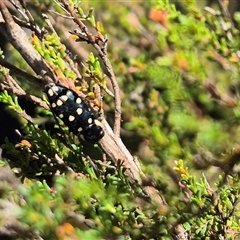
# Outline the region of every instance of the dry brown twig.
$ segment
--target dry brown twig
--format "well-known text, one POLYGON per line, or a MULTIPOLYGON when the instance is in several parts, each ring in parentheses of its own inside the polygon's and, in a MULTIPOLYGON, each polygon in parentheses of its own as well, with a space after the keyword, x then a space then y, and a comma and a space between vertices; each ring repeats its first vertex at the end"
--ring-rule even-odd
POLYGON ((229 1, 218 0, 218 3, 222 13, 224 17, 228 20, 231 25, 231 29, 234 29, 234 21, 233 23, 231 15, 227 7, 229 3, 229 1))
MULTIPOLYGON (((49 109, 46 103, 37 97, 32 95, 27 94, 17 83, 7 71, 4 75, 5 81, 4 83, 0 83, 0 88, 1 90, 5 90, 18 96, 24 97, 26 99, 31 101, 40 106, 44 107, 45 109, 49 109)), ((33 123, 31 116, 30 116, 24 111, 17 111, 17 112, 20 116, 21 117, 25 119, 29 122, 33 123)))
POLYGON ((12 16, 3 1, 0 1, 0 8, 1 12, 0 21, 0 31, 1 33, 13 46, 22 56, 29 65, 34 71, 35 73, 41 77, 38 82, 42 85, 44 85, 48 82, 57 81, 57 79, 55 75, 51 69, 45 62, 42 58, 40 54, 35 50, 29 41, 27 36, 25 32, 23 31, 19 25, 15 23, 12 16))
POLYGON ((113 131, 116 136, 120 136, 121 116, 121 101, 119 85, 118 84, 113 70, 110 62, 107 56, 107 39, 104 39, 104 41, 103 46, 100 46, 97 42, 96 38, 97 39, 98 37, 93 36, 93 34, 89 32, 87 27, 86 26, 79 18, 74 9, 73 10, 65 0, 64 0, 59 1, 63 4, 64 9, 66 9, 69 14, 69 15, 73 17, 73 21, 79 26, 79 28, 83 34, 84 35, 86 35, 86 39, 97 51, 109 75, 111 83, 113 88, 114 94, 115 106, 114 127, 113 131))
MULTIPOLYGON (((109 60, 106 55, 105 51, 95 42, 93 36, 88 31, 83 23, 78 19, 73 10, 67 4, 64 0, 62 2, 67 10, 81 29, 87 34, 90 44, 98 51, 99 55, 108 71, 114 89, 116 109, 115 114, 115 119, 116 123, 113 131, 105 119, 103 120, 105 135, 99 142, 100 145, 104 151, 114 162, 117 165, 120 160, 122 162, 131 181, 137 182, 141 186, 145 176, 140 167, 136 159, 135 160, 123 143, 119 136, 121 116, 121 107, 120 91, 109 60)), ((19 52, 34 71, 40 77, 33 80, 37 80, 36 84, 43 86, 47 83, 52 82, 59 82, 53 71, 30 43, 26 34, 21 28, 13 19, 4 2, 0 1, 0 11, 2 15, 0 15, 0 31, 6 38, 19 52)), ((144 191, 150 199, 159 205, 163 205, 164 201, 157 190, 152 186, 143 186, 144 191)), ((16 94, 20 94, 18 91, 16 94)))

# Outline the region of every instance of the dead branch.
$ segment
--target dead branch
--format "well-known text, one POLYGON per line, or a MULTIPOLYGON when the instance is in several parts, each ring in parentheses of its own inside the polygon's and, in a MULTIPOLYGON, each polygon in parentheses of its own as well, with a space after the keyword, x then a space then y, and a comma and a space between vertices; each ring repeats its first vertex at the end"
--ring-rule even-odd
POLYGON ((97 51, 104 64, 107 71, 109 75, 112 86, 113 87, 115 104, 115 110, 114 127, 113 132, 118 136, 120 135, 121 117, 121 104, 120 89, 110 62, 107 56, 107 39, 104 40, 103 46, 100 46, 96 40, 98 37, 93 36, 93 34, 88 31, 88 29, 84 23, 83 23, 75 12, 75 10, 71 8, 67 2, 68 1, 62 0, 61 1, 61 2, 66 10, 68 11, 69 15, 73 17, 73 21, 78 25, 82 33, 83 32, 85 36, 86 34, 86 42, 90 43, 97 51))
POLYGON ((57 80, 53 72, 45 62, 40 55, 33 47, 29 41, 26 32, 23 31, 19 25, 15 23, 12 16, 3 1, 0 1, 0 9, 1 13, 0 18, 0 30, 1 34, 5 36, 5 37, 14 47, 22 56, 29 65, 34 71, 37 75, 41 76, 41 79, 39 79, 39 82, 44 85, 48 82, 52 82, 54 80, 58 81, 57 80))

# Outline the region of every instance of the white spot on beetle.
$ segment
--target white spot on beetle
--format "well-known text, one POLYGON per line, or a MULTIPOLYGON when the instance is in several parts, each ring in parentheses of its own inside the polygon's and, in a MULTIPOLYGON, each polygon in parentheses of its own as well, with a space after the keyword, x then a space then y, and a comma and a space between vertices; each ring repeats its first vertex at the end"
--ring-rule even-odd
POLYGON ((76 111, 78 115, 81 115, 83 111, 81 108, 78 108, 76 111))
POLYGON ((79 104, 82 102, 81 98, 78 97, 76 100, 76 103, 79 104))
POLYGON ((61 106, 63 103, 59 98, 56 103, 58 105, 56 106, 61 106))
POLYGON ((90 125, 93 121, 93 119, 91 118, 90 119, 89 117, 88 122, 90 125))
POLYGON ((69 121, 71 122, 75 120, 75 117, 71 115, 69 115, 69 121))
POLYGON ((52 89, 50 89, 48 90, 48 94, 51 98, 54 94, 54 93, 52 89))
POLYGON ((53 102, 51 106, 53 107, 51 108, 53 108, 57 107, 56 106, 55 102, 54 104, 53 102))
POLYGON ((63 101, 67 101, 68 99, 67 95, 63 95, 62 97, 61 95, 61 100, 63 101))
POLYGON ((53 92, 58 92, 59 91, 59 87, 58 86, 54 86, 51 88, 53 92))

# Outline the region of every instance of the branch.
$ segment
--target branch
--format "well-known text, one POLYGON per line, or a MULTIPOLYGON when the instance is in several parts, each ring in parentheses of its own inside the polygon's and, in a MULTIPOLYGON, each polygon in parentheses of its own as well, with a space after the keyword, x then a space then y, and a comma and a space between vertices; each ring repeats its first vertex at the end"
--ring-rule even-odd
POLYGON ((6 68, 9 69, 10 73, 25 79, 30 82, 35 84, 39 84, 40 79, 20 69, 8 62, 0 58, 0 65, 1 65, 6 68))
MULTIPOLYGON (((139 185, 143 186, 143 180, 147 179, 146 178, 140 167, 140 165, 137 160, 133 158, 133 157, 125 146, 120 138, 116 137, 108 123, 107 123, 105 119, 103 122, 105 127, 105 134, 103 138, 99 141, 99 143, 109 157, 113 160, 116 165, 118 164, 119 160, 122 161, 124 167, 127 169, 126 172, 129 177, 131 181, 136 181, 139 185)), ((158 191, 152 186, 144 186, 143 188, 145 192, 150 198, 153 201, 160 205, 164 205, 165 204, 165 200, 161 197, 158 191)))
POLYGON ((112 86, 113 87, 115 104, 115 115, 114 128, 113 132, 118 136, 120 135, 121 119, 121 104, 120 89, 110 62, 107 56, 107 40, 106 38, 103 42, 103 46, 99 46, 99 36, 93 36, 88 30, 88 29, 84 23, 83 23, 75 12, 75 10, 71 8, 67 2, 65 0, 61 0, 61 3, 62 1, 64 7, 73 18, 73 20, 79 27, 82 33, 83 32, 86 36, 86 42, 90 43, 97 51, 104 64, 109 75, 112 86))
POLYGON ((222 13, 225 18, 229 21, 231 25, 231 29, 234 29, 234 24, 232 20, 231 15, 228 10, 227 7, 227 5, 228 1, 218 0, 218 3, 222 13))
MULTIPOLYGON (((24 203, 24 200, 20 197, 22 196, 18 196, 18 199, 1 197, 0 202, 0 213, 1 217, 0 234, 0 238, 3 239, 17 239, 17 238, 33 240, 34 239, 42 239, 39 235, 39 233, 34 232, 19 221, 16 216, 16 212, 18 212, 20 208, 14 201, 16 201, 24 203)), ((14 174, 13 173, 8 165, 1 167, 0 176, 0 184, 1 192, 7 188, 8 188, 8 191, 18 191, 21 184, 14 174)))
POLYGON ((29 41, 27 36, 25 32, 20 28, 20 26, 15 23, 13 19, 4 2, 5 1, 0 1, 0 11, 2 15, 0 15, 0 30, 1 34, 5 36, 5 37, 14 47, 22 56, 25 60, 35 72, 36 74, 41 76, 42 78, 38 80, 42 85, 44 85, 49 82, 51 82, 55 79, 57 81, 56 77, 53 72, 45 62, 42 58, 40 54, 35 50, 29 41))
POLYGON ((0 83, 0 89, 3 90, 7 90, 7 91, 12 93, 18 96, 24 97, 27 100, 33 102, 33 103, 38 105, 46 109, 46 110, 50 110, 49 109, 48 105, 44 101, 37 97, 32 95, 27 94, 15 81, 9 74, 5 74, 4 76, 6 81, 6 83, 0 83))

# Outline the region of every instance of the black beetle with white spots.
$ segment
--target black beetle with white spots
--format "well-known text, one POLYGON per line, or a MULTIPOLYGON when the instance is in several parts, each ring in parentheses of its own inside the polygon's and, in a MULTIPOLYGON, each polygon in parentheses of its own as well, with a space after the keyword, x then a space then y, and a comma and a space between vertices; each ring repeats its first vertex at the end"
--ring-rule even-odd
POLYGON ((69 129, 74 134, 78 136, 82 139, 89 142, 94 143, 98 142, 104 135, 104 131, 103 130, 102 125, 99 119, 99 113, 91 108, 73 91, 63 86, 56 84, 52 83, 47 85, 46 86, 46 91, 50 104, 53 113, 61 119, 69 129))

